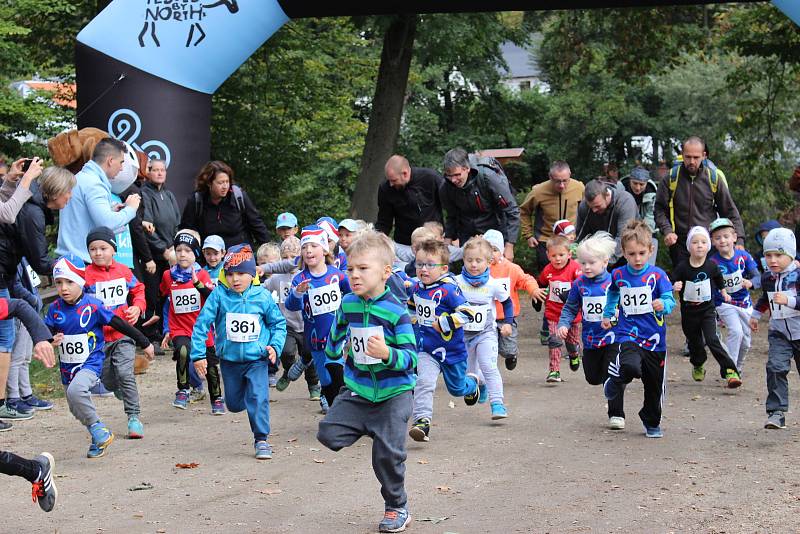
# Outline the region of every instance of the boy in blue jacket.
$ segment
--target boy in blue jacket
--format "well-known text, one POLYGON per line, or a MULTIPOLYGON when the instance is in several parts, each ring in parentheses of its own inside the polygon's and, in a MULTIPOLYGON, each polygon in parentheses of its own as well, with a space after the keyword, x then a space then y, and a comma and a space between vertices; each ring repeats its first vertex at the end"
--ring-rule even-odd
POLYGON ((232 246, 227 252, 217 288, 209 295, 192 331, 191 358, 200 377, 205 377, 207 367, 205 342, 212 323, 215 331, 215 344, 222 372, 225 402, 229 411, 236 413, 246 410, 254 437, 256 459, 263 460, 272 458, 272 450, 267 440, 270 430, 269 409, 268 361, 274 363, 281 352, 286 338, 286 322, 269 291, 261 286, 256 275, 256 265, 252 249, 248 244, 232 246))

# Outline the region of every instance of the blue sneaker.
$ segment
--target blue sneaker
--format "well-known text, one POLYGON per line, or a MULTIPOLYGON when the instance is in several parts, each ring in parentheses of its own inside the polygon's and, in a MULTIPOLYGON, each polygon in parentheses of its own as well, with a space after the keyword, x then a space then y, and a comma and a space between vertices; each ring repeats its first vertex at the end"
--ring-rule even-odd
POLYGON ((481 404, 486 403, 488 399, 488 394, 487 389, 485 384, 480 384, 479 387, 479 394, 478 403, 481 404))
POLYGON ((324 395, 321 395, 320 400, 320 405, 321 411, 323 415, 327 414, 329 409, 328 401, 324 395))
POLYGON ((11 409, 15 410, 19 413, 25 415, 33 415, 34 408, 20 398, 7 398, 6 401, 6 405, 11 409))
POLYGON ((40 399, 34 395, 30 395, 27 397, 22 397, 22 401, 24 402, 34 410, 37 411, 42 411, 51 410, 54 405, 52 402, 40 399))
POLYGON ((303 363, 301 359, 297 359, 292 365, 287 373, 287 377, 289 381, 295 381, 299 379, 303 374, 307 366, 303 363))
POLYGON ((99 421, 88 427, 88 429, 92 437, 92 442, 87 453, 87 458, 98 458, 103 456, 107 448, 114 440, 114 434, 101 422, 99 421))
POLYGON ((212 415, 225 415, 226 411, 224 400, 220 397, 211 402, 211 411, 212 415))
POLYGON ((503 419, 508 417, 507 410, 502 402, 497 401, 491 403, 491 412, 493 420, 503 419))
POLYGON ((110 397, 114 395, 113 393, 106 388, 102 382, 98 382, 95 386, 90 389, 90 393, 97 396, 102 397, 110 397))
POLYGON ((259 460, 267 460, 272 458, 272 449, 267 441, 256 441, 255 444, 255 458, 259 460))
POLYGON ((612 400, 619 396, 623 390, 622 385, 613 377, 608 377, 604 383, 603 390, 604 390, 604 394, 607 400, 612 400))
POLYGON ((379 532, 386 532, 390 533, 401 532, 405 530, 411 519, 410 515, 407 509, 386 508, 383 519, 379 524, 379 532))
POLYGON ((644 425, 646 437, 649 438, 663 438, 663 433, 659 426, 651 427, 644 425))
POLYGON ((172 406, 181 409, 186 410, 188 406, 189 402, 189 390, 180 390, 176 392, 174 402, 173 400, 172 406))
POLYGON ((143 439, 143 425, 139 419, 137 415, 131 415, 128 419, 128 439, 143 439))

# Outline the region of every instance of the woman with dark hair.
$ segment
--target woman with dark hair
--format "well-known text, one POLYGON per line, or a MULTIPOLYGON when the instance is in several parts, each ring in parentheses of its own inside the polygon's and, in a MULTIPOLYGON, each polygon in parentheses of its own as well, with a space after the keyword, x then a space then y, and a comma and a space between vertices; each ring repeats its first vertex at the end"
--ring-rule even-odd
POLYGON ((204 240, 208 235, 218 235, 222 237, 227 248, 242 243, 250 243, 254 249, 259 245, 269 241, 268 231, 257 209, 246 193, 233 182, 234 174, 232 168, 222 161, 212 161, 203 166, 196 179, 196 191, 187 202, 182 215, 180 226, 196 230, 204 240))

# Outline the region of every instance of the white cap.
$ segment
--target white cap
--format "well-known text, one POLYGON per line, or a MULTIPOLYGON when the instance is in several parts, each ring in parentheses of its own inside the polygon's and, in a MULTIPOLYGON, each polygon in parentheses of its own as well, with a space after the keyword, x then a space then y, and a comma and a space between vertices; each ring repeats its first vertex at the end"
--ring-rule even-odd
POLYGON ((221 252, 225 250, 225 244, 223 238, 217 235, 208 235, 202 245, 202 249, 212 249, 221 252))
POLYGON ((490 229, 485 232, 483 236, 484 239, 489 242, 492 247, 502 252, 504 249, 504 239, 502 233, 494 229, 490 229))

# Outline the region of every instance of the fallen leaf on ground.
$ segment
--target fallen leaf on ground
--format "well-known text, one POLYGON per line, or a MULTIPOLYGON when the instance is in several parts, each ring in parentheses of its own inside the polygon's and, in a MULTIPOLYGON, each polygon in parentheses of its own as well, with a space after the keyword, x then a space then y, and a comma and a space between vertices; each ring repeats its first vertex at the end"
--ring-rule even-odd
POLYGON ((416 521, 425 522, 430 522, 435 525, 450 518, 446 516, 444 517, 429 517, 417 519, 416 521))
POLYGON ((455 408, 455 404, 454 401, 450 400, 448 404, 449 408, 455 408))
POLYGON ((420 464, 427 464, 430 462, 426 459, 419 459, 418 462, 420 464))
POLYGON ((442 486, 436 486, 436 488, 438 491, 445 492, 449 492, 451 488, 448 486, 440 485, 442 486))
POLYGON ((134 491, 149 490, 153 489, 153 485, 151 483, 147 482, 141 482, 141 483, 135 486, 128 488, 129 491, 134 491))
POLYGON ((289 443, 295 442, 299 439, 297 438, 291 438, 286 441, 289 443))
POLYGON ((190 462, 192 463, 179 463, 175 464, 175 467, 181 469, 192 469, 196 468, 201 464, 194 462, 190 462))
POLYGON ((273 495, 282 493, 282 489, 265 489, 263 490, 258 490, 259 493, 266 495, 273 495))
POLYGON ((313 461, 320 464, 325 463, 325 461, 324 459, 320 459, 314 458, 313 461))

